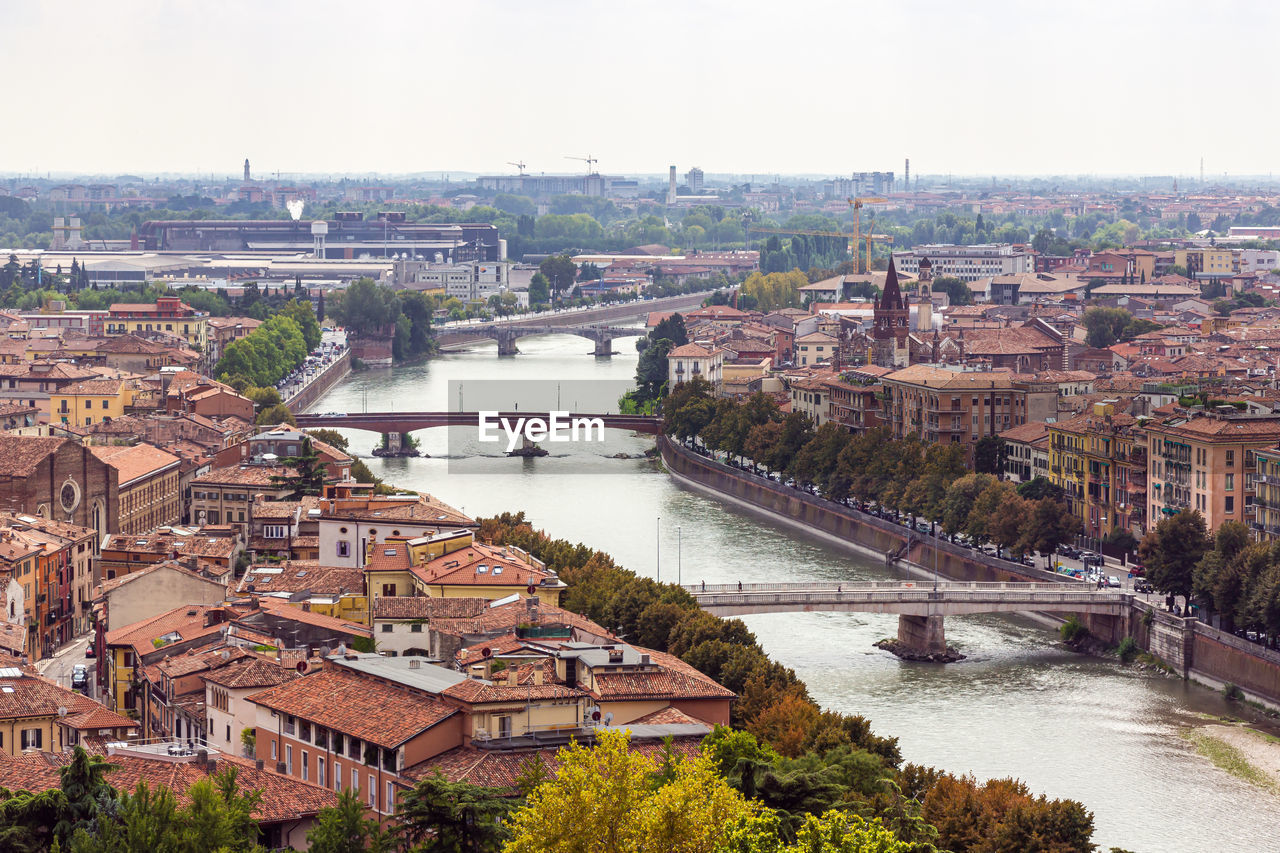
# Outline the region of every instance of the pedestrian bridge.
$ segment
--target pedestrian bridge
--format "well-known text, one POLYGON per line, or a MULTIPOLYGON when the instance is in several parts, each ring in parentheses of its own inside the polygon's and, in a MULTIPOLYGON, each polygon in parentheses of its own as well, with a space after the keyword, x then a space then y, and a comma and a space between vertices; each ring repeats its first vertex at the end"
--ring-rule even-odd
POLYGON ((969 614, 1032 611, 1062 613, 1082 613, 1121 617, 1129 611, 1132 595, 1119 590, 1098 588, 1078 582, 1050 583, 938 582, 923 580, 843 583, 802 583, 689 585, 685 587, 703 609, 722 618, 759 613, 835 611, 893 614, 899 615, 899 643, 918 652, 922 656, 947 654, 942 618, 969 614))

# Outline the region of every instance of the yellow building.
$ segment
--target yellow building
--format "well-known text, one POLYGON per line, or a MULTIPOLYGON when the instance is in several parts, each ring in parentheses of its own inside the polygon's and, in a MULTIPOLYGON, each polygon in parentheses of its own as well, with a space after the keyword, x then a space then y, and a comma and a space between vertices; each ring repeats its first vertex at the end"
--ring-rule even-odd
POLYGON ((208 347, 208 317, 182 302, 179 296, 162 296, 154 303, 119 303, 111 305, 105 327, 107 335, 135 334, 141 337, 148 337, 155 332, 182 338, 199 354, 205 354, 208 347))
POLYGON ((1146 437, 1142 427, 1134 417, 1124 413, 1115 413, 1112 403, 1096 403, 1091 411, 1058 423, 1045 424, 1050 436, 1050 479, 1066 491, 1069 507, 1081 523, 1084 536, 1102 540, 1119 528, 1140 537, 1145 523, 1146 488, 1146 437))
POLYGON ((1254 503, 1256 510, 1252 526, 1256 537, 1260 540, 1269 540, 1280 539, 1280 448, 1256 450, 1254 454, 1256 468, 1254 477, 1256 492, 1254 503))
POLYGON ((542 603, 558 606, 566 585, 540 561, 515 546, 495 546, 475 542, 470 529, 436 536, 412 539, 392 538, 384 542, 369 541, 369 561, 365 569, 365 583, 370 609, 378 598, 414 595, 443 598, 480 598, 495 600, 518 594, 536 596, 542 603))
POLYGON ((127 407, 131 407, 139 390, 131 381, 119 379, 93 379, 79 382, 50 393, 50 421, 76 426, 89 426, 122 417, 127 407))
POLYGON ((1175 250, 1174 263, 1187 269, 1189 277, 1193 279, 1224 278, 1230 277, 1236 272, 1234 252, 1230 248, 1212 247, 1200 247, 1175 250))

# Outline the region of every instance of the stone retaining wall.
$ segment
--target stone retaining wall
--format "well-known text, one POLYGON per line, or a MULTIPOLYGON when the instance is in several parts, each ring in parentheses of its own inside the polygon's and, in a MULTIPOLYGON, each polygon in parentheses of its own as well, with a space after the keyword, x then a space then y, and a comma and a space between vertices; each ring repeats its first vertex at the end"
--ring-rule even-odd
POLYGON ((352 352, 348 347, 339 357, 314 379, 298 394, 288 400, 286 404, 290 410, 296 414, 304 412, 337 383, 347 376, 350 372, 352 352))

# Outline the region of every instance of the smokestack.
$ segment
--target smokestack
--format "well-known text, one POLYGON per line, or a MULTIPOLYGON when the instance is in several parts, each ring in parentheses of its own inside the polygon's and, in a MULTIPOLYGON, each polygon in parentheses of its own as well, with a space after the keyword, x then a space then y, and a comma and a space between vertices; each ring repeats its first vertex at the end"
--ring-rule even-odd
POLYGON ((677 197, 677 174, 675 165, 669 166, 669 184, 667 201, 668 205, 674 205, 677 197))
POLYGON ((909 158, 905 158, 904 173, 904 183, 906 192, 910 192, 910 162, 909 158))
POLYGON ((244 168, 243 181, 246 183, 250 182, 250 163, 247 157, 244 162, 244 168))

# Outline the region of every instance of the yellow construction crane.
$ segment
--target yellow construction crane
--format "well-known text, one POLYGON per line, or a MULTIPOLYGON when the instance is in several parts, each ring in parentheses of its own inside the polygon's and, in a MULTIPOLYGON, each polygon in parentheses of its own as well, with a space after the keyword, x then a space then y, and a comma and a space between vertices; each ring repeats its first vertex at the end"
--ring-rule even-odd
MULTIPOLYGON (((865 272, 859 259, 859 252, 861 232, 860 211, 864 203, 871 203, 886 202, 887 198, 877 197, 859 197, 848 199, 849 206, 854 209, 853 236, 852 244, 855 264, 858 273, 865 272)), ((868 271, 870 264, 870 254, 868 250, 867 263, 868 271)))
POLYGON ((873 242, 894 244, 894 236, 886 234, 874 234, 869 232, 862 236, 866 246, 866 250, 865 254, 866 258, 867 271, 870 272, 872 255, 872 246, 873 242))

